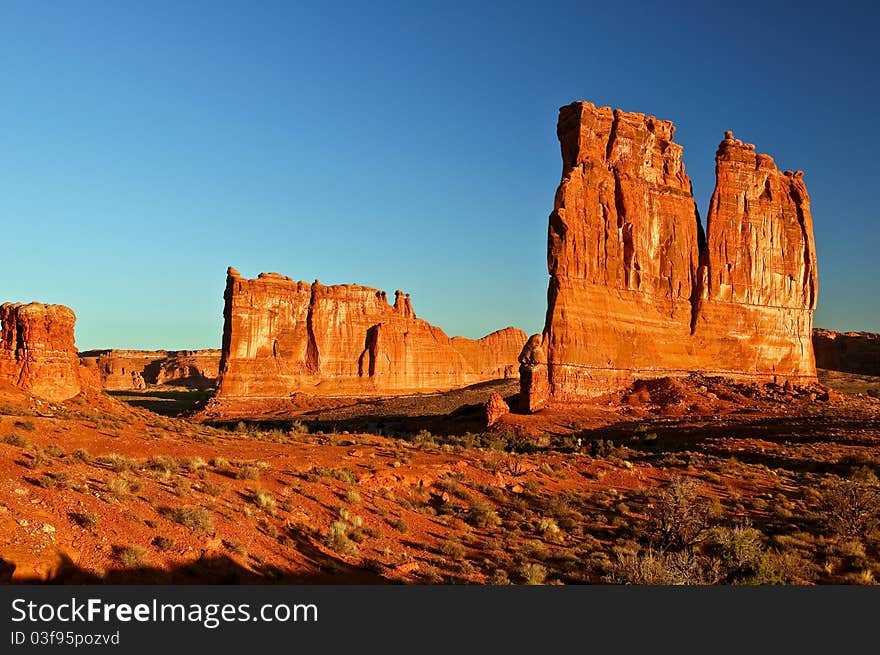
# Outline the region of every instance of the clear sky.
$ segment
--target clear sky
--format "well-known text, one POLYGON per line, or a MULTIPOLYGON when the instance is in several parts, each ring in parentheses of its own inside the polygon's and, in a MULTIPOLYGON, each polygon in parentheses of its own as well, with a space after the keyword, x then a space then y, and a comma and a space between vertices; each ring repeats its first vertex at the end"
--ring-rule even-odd
POLYGON ((184 348, 219 347, 226 266, 235 265, 246 277, 271 270, 309 281, 362 284, 411 292, 416 313, 452 334, 476 337, 510 324, 540 332, 546 306, 546 230, 561 167, 554 127, 559 106, 581 99, 674 120, 703 217, 714 182, 714 152, 726 129, 775 157, 780 169, 803 169, 812 200, 820 279, 818 327, 880 331, 880 250, 877 26, 880 13, 874 4, 787 8, 781 3, 627 3, 319 2, 27 2, 0 3, 0 300, 57 302, 73 307, 77 314, 79 347, 184 348))

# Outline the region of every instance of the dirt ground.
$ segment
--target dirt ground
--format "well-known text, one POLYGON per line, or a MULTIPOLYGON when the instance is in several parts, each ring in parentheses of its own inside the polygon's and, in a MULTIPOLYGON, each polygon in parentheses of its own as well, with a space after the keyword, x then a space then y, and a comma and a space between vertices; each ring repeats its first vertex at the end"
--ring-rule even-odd
POLYGON ((820 381, 836 391, 733 384, 719 379, 653 380, 585 407, 548 409, 531 416, 511 414, 487 430, 481 405, 494 390, 514 402, 516 382, 500 381, 445 394, 369 400, 336 399, 329 407, 314 407, 299 398, 277 405, 260 421, 211 414, 210 400, 178 390, 156 389, 136 394, 92 395, 57 404, 40 402, 12 389, 0 389, 0 580, 116 583, 223 582, 568 584, 577 583, 873 583, 880 575, 877 479, 880 457, 880 378, 821 371, 820 381), (842 497, 868 502, 858 524, 841 519, 842 497))

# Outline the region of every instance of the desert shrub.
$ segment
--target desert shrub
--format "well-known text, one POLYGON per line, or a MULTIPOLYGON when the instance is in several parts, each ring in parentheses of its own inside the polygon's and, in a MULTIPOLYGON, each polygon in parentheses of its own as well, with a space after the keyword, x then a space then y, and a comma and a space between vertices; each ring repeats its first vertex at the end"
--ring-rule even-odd
POLYGON ((357 554, 358 550, 357 546, 349 537, 350 525, 344 521, 334 521, 329 527, 326 539, 327 543, 334 551, 343 555, 347 555, 352 556, 357 554))
POLYGON ((490 577, 489 576, 488 584, 493 585, 510 585, 511 583, 508 573, 503 569, 495 569, 490 577))
POLYGON ((755 575, 761 565, 761 561, 765 554, 763 534, 748 523, 744 523, 730 527, 723 527, 714 529, 707 545, 709 550, 719 559, 729 581, 734 581, 755 575))
POLYGON ((390 521, 390 525, 400 532, 405 534, 408 530, 408 526, 406 522, 403 518, 398 518, 390 521))
POLYGON ((124 546, 113 546, 113 556, 127 568, 131 568, 139 566, 147 552, 145 548, 135 545, 128 545, 124 546))
POLYGON ((290 434, 299 435, 304 435, 309 433, 309 429, 307 424, 301 421, 292 421, 289 426, 288 431, 290 434))
POLYGON ((26 438, 16 433, 11 433, 2 438, 2 443, 13 446, 21 448, 31 448, 31 443, 26 438))
POLYGON ((184 470, 191 471, 196 471, 200 469, 204 468, 208 465, 206 461, 198 456, 193 458, 186 458, 179 461, 180 465, 184 470))
POLYGON ((201 485, 201 491, 206 494, 212 496, 216 497, 222 495, 226 489, 222 485, 216 484, 210 482, 206 482, 201 485))
POLYGON ((171 550, 175 546, 175 541, 173 538, 162 536, 157 536, 152 540, 151 544, 157 548, 157 550, 164 552, 171 550))
POLYGON ((49 444, 44 450, 45 453, 50 456, 62 458, 66 456, 66 450, 58 444, 49 444))
POLYGON ((720 563, 718 559, 703 556, 690 549, 686 549, 674 552, 665 552, 650 549, 637 553, 618 553, 616 560, 612 564, 607 578, 608 582, 615 584, 644 585, 704 585, 717 583, 720 578, 720 563))
POLYGON ((361 502, 361 496, 357 491, 353 489, 349 489, 346 493, 346 498, 349 502, 353 504, 357 504, 361 502))
POLYGON ((226 459, 222 457, 215 457, 210 460, 210 465, 218 471, 223 472, 230 470, 231 466, 230 462, 226 459))
POLYGON ((826 484, 823 490, 821 508, 827 518, 829 526, 838 536, 848 538, 863 538, 872 532, 877 525, 880 512, 880 484, 876 475, 866 467, 855 471, 849 479, 836 479, 826 484))
POLYGON ((753 574, 741 581, 746 584, 761 585, 780 585, 803 584, 809 582, 812 575, 814 566, 807 561, 796 551, 786 550, 787 551, 770 550, 763 554, 758 561, 753 574))
POLYGON ((459 561, 465 558, 466 553, 466 549, 460 542, 452 540, 446 540, 441 543, 439 548, 440 552, 455 561, 459 561))
POLYGON ((592 450, 592 454, 596 457, 608 457, 615 453, 616 449, 614 442, 610 439, 605 440, 599 439, 593 443, 592 450))
POLYGON ((80 448, 74 451, 71 456, 75 459, 86 463, 91 462, 92 458, 91 454, 85 449, 80 448))
POLYGON ((112 479, 107 483, 109 489, 117 499, 122 499, 127 498, 132 494, 137 492, 140 488, 140 484, 122 477, 117 477, 112 479))
POLYGON ((159 513, 163 516, 171 520, 195 531, 210 533, 214 531, 213 519, 210 515, 203 507, 195 506, 186 506, 184 507, 168 507, 160 508, 159 513))
POLYGON ((36 425, 34 421, 28 420, 20 421, 22 420, 17 420, 13 423, 15 427, 25 431, 31 432, 36 429, 36 425))
POLYGON ((248 480, 258 480, 260 476, 260 468, 253 464, 243 464, 238 469, 235 476, 237 479, 248 480))
POLYGON ((96 514, 86 511, 82 512, 71 512, 68 516, 74 523, 85 529, 89 529, 96 526, 99 522, 99 518, 96 514))
POLYGON ((692 546, 705 540, 714 526, 715 520, 715 511, 711 502, 700 494, 700 487, 693 479, 675 475, 667 485, 653 494, 652 503, 648 506, 649 534, 654 542, 662 549, 668 548, 681 549, 692 546))
POLYGON ((71 488, 70 474, 64 470, 59 472, 45 472, 42 477, 37 482, 38 485, 43 488, 54 488, 67 489, 71 488))
POLYGON ((477 499, 472 502, 471 506, 466 518, 468 522, 475 527, 482 528, 493 527, 500 524, 501 520, 497 513, 487 501, 481 499, 477 499))
POLYGON ((257 506, 265 511, 270 512, 275 509, 275 501, 270 492, 263 489, 255 489, 251 494, 250 500, 257 506))
POLYGON ((154 471, 167 476, 177 471, 178 469, 178 465, 172 457, 164 456, 153 456, 148 459, 145 465, 147 469, 154 471))
POLYGON ((29 455, 29 459, 24 462, 24 466, 29 469, 35 470, 49 465, 51 462, 40 449, 34 449, 29 455))
POLYGON ((347 468, 341 469, 331 469, 330 473, 331 477, 346 483, 353 484, 357 484, 358 480, 354 472, 347 468))
POLYGON ((543 585, 547 576, 547 570, 543 565, 536 563, 525 563, 520 568, 520 574, 526 585, 543 585))
POLYGON ((555 519, 547 517, 543 517, 538 522, 537 529, 547 540, 555 542, 562 539, 562 532, 555 519))
POLYGON ((96 461, 117 473, 121 473, 136 468, 137 464, 136 461, 114 453, 108 455, 99 457, 96 461))

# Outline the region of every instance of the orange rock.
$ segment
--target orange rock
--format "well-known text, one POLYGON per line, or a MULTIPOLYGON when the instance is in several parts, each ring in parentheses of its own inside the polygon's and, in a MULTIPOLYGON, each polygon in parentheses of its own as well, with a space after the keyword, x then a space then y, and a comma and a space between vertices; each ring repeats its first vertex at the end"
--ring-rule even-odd
POLYGON ((493 392, 487 400, 484 407, 486 415, 487 426, 491 426, 497 423, 506 415, 510 412, 510 408, 502 396, 497 392, 493 392))
POLYGON ((416 317, 408 294, 398 291, 393 305, 387 302, 385 291, 358 285, 325 286, 319 283, 298 282, 276 273, 262 273, 255 279, 245 279, 230 267, 225 295, 225 321, 217 398, 284 397, 299 391, 317 394, 374 395, 450 389, 492 379, 514 377, 516 357, 527 337, 520 329, 506 328, 478 340, 450 338, 440 329, 416 317))
POLYGON ((200 389, 206 389, 214 386, 218 375, 221 350, 216 349, 207 350, 158 351, 126 350, 95 350, 79 353, 80 360, 83 365, 97 372, 100 376, 105 389, 112 390, 143 389, 148 384, 168 384, 200 389))
POLYGON ((563 174, 549 223, 548 264, 551 277, 544 334, 531 338, 520 359, 523 408, 533 411, 548 403, 573 402, 630 385, 637 378, 683 375, 692 372, 776 381, 814 382, 815 372, 810 337, 816 298, 816 263, 808 198, 801 174, 780 173, 769 157, 726 135, 716 155, 717 182, 704 235, 682 160, 682 147, 673 141, 674 125, 650 116, 577 102, 560 109, 558 133, 563 161, 563 174))
POLYGON ((880 375, 880 334, 861 332, 837 332, 821 329, 814 329, 812 337, 817 367, 827 369, 866 375, 880 375))
POLYGON ((66 400, 78 394, 83 387, 93 383, 91 377, 79 364, 74 339, 75 314, 70 308, 60 305, 50 305, 34 302, 28 304, 8 303, 0 305, 0 381, 12 384, 35 396, 54 401, 66 400))

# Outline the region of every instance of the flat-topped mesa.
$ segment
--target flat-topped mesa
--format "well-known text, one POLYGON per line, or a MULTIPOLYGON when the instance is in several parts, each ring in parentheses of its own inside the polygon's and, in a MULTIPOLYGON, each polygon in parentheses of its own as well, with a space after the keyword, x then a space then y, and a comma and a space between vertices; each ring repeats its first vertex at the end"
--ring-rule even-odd
POLYGON ((547 403, 573 402, 626 386, 636 378, 686 374, 692 371, 769 379, 815 379, 809 336, 816 297, 816 269, 809 201, 801 174, 780 173, 769 156, 755 154, 754 148, 726 134, 716 154, 718 181, 704 234, 671 122, 578 101, 560 109, 558 130, 564 167, 549 222, 548 247, 549 289, 545 329, 539 340, 530 340, 521 383, 524 407, 533 411, 547 403), (547 366, 532 360, 538 346, 547 366))
POLYGON ((449 389, 493 379, 515 376, 516 357, 527 337, 523 331, 508 327, 478 340, 449 337, 440 329, 416 317, 408 294, 397 290, 393 306, 384 291, 354 284, 329 286, 318 283, 297 282, 277 274, 262 274, 255 279, 246 279, 230 267, 225 291, 224 330, 217 398, 281 398, 296 392, 331 395, 383 395, 449 389))
POLYGON ((65 400, 78 394, 83 388, 84 379, 80 367, 74 340, 74 327, 76 319, 74 312, 66 306, 33 302, 28 304, 6 303, 0 306, 0 381, 20 388, 34 396, 53 401, 65 400))
POLYGON ((164 350, 153 351, 106 349, 78 353, 81 363, 86 367, 97 372, 100 377, 104 390, 120 390, 143 389, 149 384, 156 385, 168 384, 198 389, 208 389, 215 385, 218 374, 221 351, 217 349, 172 351, 164 350))

